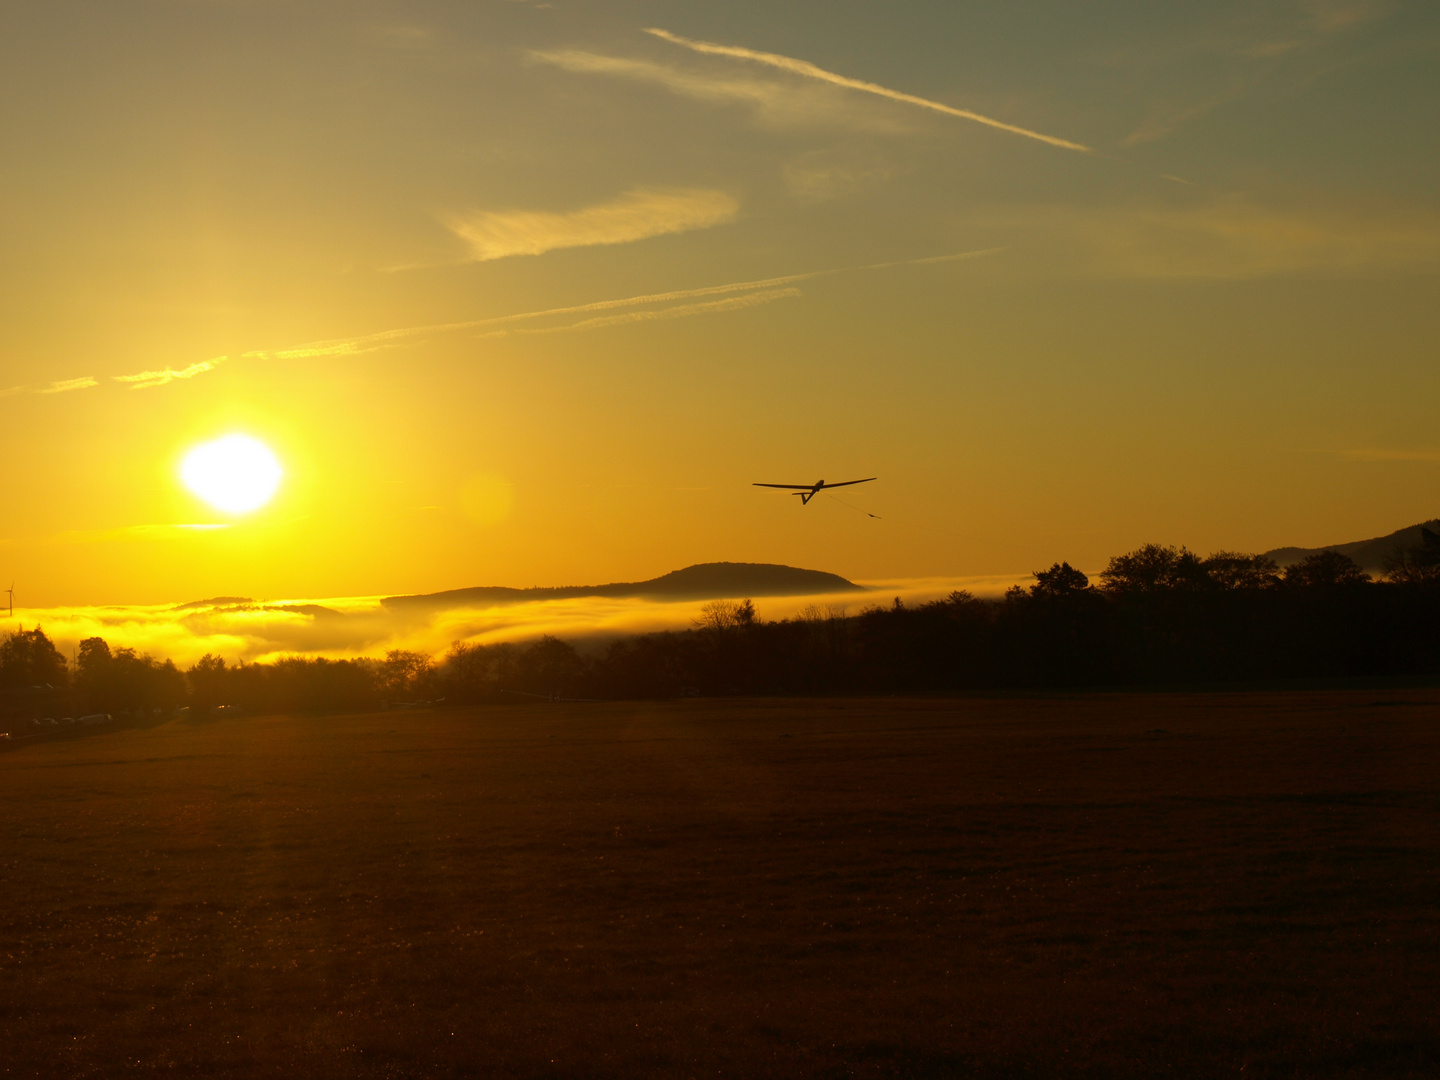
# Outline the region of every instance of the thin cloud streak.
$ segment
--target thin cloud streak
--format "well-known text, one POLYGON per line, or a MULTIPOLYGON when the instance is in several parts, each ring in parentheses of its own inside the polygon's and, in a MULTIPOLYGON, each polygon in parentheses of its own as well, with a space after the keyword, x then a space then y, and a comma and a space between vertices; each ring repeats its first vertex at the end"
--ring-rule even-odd
POLYGON ((543 334, 592 329, 625 324, 673 319, 711 313, 736 311, 768 304, 777 300, 803 295, 799 289, 791 287, 741 295, 718 300, 647 311, 639 311, 594 318, 559 327, 536 329, 527 328, 516 332, 531 334, 543 334))
POLYGON ((1408 449, 1362 448, 1338 451, 1338 456, 1348 460, 1363 462, 1433 462, 1440 461, 1440 450, 1432 449, 1408 449))
POLYGON ((94 377, 82 377, 68 380, 59 380, 52 382, 49 386, 35 391, 40 394, 55 394, 93 387, 99 384, 94 377))
POLYGON ((22 384, 0 390, 0 398, 4 398, 24 394, 50 395, 64 393, 75 390, 85 389, 99 385, 98 380, 88 376, 66 380, 58 380, 51 382, 48 386, 38 387, 27 384, 22 384))
POLYGON ((325 340, 289 349, 269 351, 260 350, 247 352, 242 356, 258 359, 288 359, 361 353, 412 336, 505 326, 515 323, 551 317, 579 314, 768 288, 844 272, 840 270, 824 270, 773 278, 664 292, 467 321, 388 330, 351 338, 325 340))
POLYGON ((933 265, 969 260, 1001 252, 1007 249, 1004 245, 989 248, 902 261, 874 264, 860 268, 868 270, 884 269, 894 267, 910 265, 916 266, 933 265))
POLYGON ((1092 148, 1069 140, 1041 133, 976 113, 875 84, 834 73, 806 61, 771 53, 689 39, 659 28, 646 28, 645 32, 666 41, 702 54, 722 56, 752 61, 802 76, 968 120, 1057 147, 1085 153, 1094 153, 1092 148))
POLYGON ((1302 204, 1292 197, 1285 205, 1267 205, 1242 196, 1201 197, 1185 205, 1095 208, 1079 213, 1072 207, 1031 207, 988 216, 986 224, 1044 232, 1035 242, 1056 246, 1051 266, 1104 277, 1245 279, 1309 273, 1367 273, 1440 265, 1440 216, 1424 207, 1302 204))
POLYGON ((519 210, 482 212, 452 219, 448 226, 471 247, 473 261, 490 261, 516 255, 537 255, 556 249, 629 243, 658 236, 711 227, 733 219, 740 208, 736 200, 723 191, 692 189, 671 191, 633 190, 612 201, 565 213, 519 210))
POLYGON ((582 50, 569 49, 552 51, 532 50, 527 54, 531 59, 547 63, 573 73, 610 75, 658 84, 677 93, 704 100, 741 100, 768 107, 777 89, 776 85, 748 79, 715 78, 690 72, 685 72, 648 61, 602 55, 582 50))
POLYGON ((235 527, 229 523, 170 523, 166 524, 146 524, 87 530, 68 530, 58 533, 40 536, 17 536, 0 538, 0 546, 17 546, 37 544, 87 544, 137 540, 171 539, 191 534, 227 530, 235 527))
POLYGON ((812 90, 795 87, 794 82, 740 75, 718 75, 679 69, 652 61, 609 56, 574 49, 550 51, 531 50, 528 55, 531 60, 546 63, 576 74, 607 76, 660 86, 672 93, 696 100, 714 103, 736 102, 753 107, 762 123, 774 126, 829 124, 872 130, 895 131, 898 125, 880 113, 854 109, 838 89, 816 87, 812 90))
POLYGON ((974 259, 1003 251, 1003 246, 942 255, 805 272, 762 279, 649 294, 475 320, 388 330, 350 338, 322 340, 286 350, 246 352, 244 357, 262 359, 284 359, 355 353, 411 336, 505 326, 516 322, 610 310, 779 287, 823 277, 855 272, 937 264, 974 259))
MULTIPOLYGON (((809 280, 848 273, 969 260, 1003 251, 1002 246, 944 255, 814 271, 753 280, 647 294, 473 320, 393 329, 353 337, 321 340, 280 350, 251 350, 240 355, 245 359, 279 360, 359 354, 381 348, 393 342, 422 335, 484 329, 499 332, 516 323, 726 295, 774 290, 809 280)), ((159 386, 177 379, 187 379, 212 370, 228 360, 223 356, 178 370, 169 369, 112 377, 117 381, 133 384, 133 388, 159 386)), ((613 325, 589 319, 585 326, 613 325)), ((719 311, 740 309, 718 307, 705 309, 719 311)), ((580 324, 555 329, 571 329, 580 324)))
POLYGON ((228 360, 228 356, 219 356, 209 360, 197 362, 182 369, 168 368, 112 377, 115 381, 131 384, 130 389, 137 390, 161 386, 175 380, 185 380, 214 370, 228 360))

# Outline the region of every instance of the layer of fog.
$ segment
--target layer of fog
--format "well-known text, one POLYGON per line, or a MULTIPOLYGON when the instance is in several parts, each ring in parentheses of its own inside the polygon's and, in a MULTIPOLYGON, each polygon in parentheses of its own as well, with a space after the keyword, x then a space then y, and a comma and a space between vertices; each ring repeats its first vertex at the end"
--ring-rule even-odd
MULTIPOLYGON (((381 656, 394 648, 441 656, 455 643, 531 640, 550 633, 584 649, 596 650, 622 636, 692 627, 706 601, 665 601, 648 599, 590 597, 448 608, 386 607, 378 596, 342 598, 203 602, 181 605, 82 607, 18 610, 11 628, 40 626, 68 657, 85 637, 103 637, 112 648, 125 647, 186 667, 207 653, 223 657, 228 662, 268 662, 290 654, 332 657, 381 656)), ((978 596, 998 596, 1018 578, 992 577, 910 579, 865 582, 869 592, 757 598, 754 606, 762 619, 776 620, 819 612, 856 614, 874 605, 924 603, 963 588, 978 596)))

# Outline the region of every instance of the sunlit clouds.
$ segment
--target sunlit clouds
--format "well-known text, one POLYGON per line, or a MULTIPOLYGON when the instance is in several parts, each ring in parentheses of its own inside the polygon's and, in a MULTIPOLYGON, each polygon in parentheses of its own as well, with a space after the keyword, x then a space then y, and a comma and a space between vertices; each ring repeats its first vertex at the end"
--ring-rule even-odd
POLYGON ((213 371, 228 360, 227 356, 219 356, 208 360, 195 362, 181 369, 167 368, 156 370, 149 370, 132 374, 113 376, 115 381, 129 384, 132 389, 146 389, 165 385, 176 380, 184 380, 213 371))
POLYGON ((49 386, 36 391, 42 394, 54 394, 89 388, 98 385, 97 380, 91 376, 53 382, 49 386))
POLYGON ((658 28, 647 28, 645 32, 698 53, 733 58, 757 63, 843 88, 857 91, 966 120, 1065 149, 1089 153, 1092 149, 1079 143, 1012 124, 965 109, 959 108, 869 82, 837 74, 806 61, 768 52, 689 39, 658 28))
POLYGON ((735 105, 751 110, 759 123, 771 127, 819 126, 894 133, 903 126, 878 108, 857 107, 856 99, 829 85, 817 85, 793 78, 765 77, 742 71, 695 70, 638 58, 606 55, 579 49, 558 50, 533 50, 528 54, 531 61, 550 65, 574 74, 600 76, 656 86, 678 96, 712 104, 735 105))
POLYGON ((528 210, 486 211, 453 217, 449 222, 451 229, 466 241, 476 262, 522 255, 538 255, 555 249, 631 243, 653 237, 711 227, 730 220, 738 213, 739 203, 724 191, 698 189, 667 191, 636 189, 610 201, 567 212, 528 210))
POLYGON ((51 395, 86 389, 99 385, 98 380, 89 376, 62 380, 56 380, 41 386, 19 385, 0 390, 0 398, 29 393, 43 395, 51 395))
POLYGON ((743 104, 752 107, 763 121, 772 124, 840 124, 874 130, 894 129, 894 122, 848 104, 830 88, 855 92, 961 119, 1069 150, 1091 153, 1091 149, 1083 144, 1016 125, 969 110, 832 72, 810 62, 774 53, 695 40, 655 27, 644 32, 699 54, 753 63, 795 77, 790 83, 743 74, 688 70, 643 59, 606 55, 578 49, 530 51, 530 58, 574 73, 605 76, 656 85, 678 95, 702 101, 743 104), (815 83, 823 84, 825 90, 818 92, 815 83))

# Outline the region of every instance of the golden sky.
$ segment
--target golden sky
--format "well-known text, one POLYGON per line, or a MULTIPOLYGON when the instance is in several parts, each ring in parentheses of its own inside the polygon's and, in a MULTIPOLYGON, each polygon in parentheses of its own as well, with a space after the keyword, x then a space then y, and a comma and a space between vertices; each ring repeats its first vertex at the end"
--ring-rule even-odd
POLYGON ((8 445, 0 573, 25 605, 160 604, 211 596, 359 596, 491 584, 524 586, 645 579, 697 561, 780 561, 864 579, 1020 574, 1062 558, 1087 568, 1147 541, 1250 550, 1357 540, 1435 516, 1439 470, 1440 8, 1421 0, 1288 0, 1188 3, 713 3, 344 2, 12 0, 0 22, 0 401, 8 445), (180 484, 179 462, 197 443, 241 433, 269 445, 285 472, 274 501, 249 514, 215 511, 180 484), (881 478, 809 504, 751 483, 881 478))

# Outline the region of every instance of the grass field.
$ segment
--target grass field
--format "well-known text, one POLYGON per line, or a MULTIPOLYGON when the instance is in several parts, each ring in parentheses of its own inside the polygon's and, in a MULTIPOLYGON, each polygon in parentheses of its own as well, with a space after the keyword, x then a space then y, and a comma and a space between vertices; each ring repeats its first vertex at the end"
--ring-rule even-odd
POLYGON ((169 724, 15 748, 0 757, 0 1076, 573 1077, 959 1076, 1208 1077, 1437 1076, 1440 1064, 1440 691, 1396 691, 584 704, 328 717, 245 717, 169 724))

